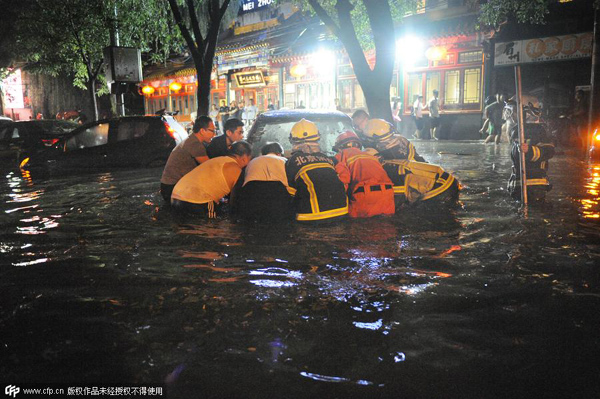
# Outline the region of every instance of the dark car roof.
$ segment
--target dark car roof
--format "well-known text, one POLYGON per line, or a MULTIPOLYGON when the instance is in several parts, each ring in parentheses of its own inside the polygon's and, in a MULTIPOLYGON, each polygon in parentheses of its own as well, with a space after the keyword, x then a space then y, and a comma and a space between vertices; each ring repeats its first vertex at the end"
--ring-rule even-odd
POLYGON ((311 118, 318 119, 328 119, 351 118, 346 114, 339 111, 304 110, 302 109, 298 110, 273 110, 262 113, 259 117, 261 119, 266 119, 274 122, 280 120, 284 121, 287 120, 298 120, 303 119, 311 120, 311 118))
POLYGON ((60 135, 65 134, 77 128, 79 125, 75 122, 60 120, 31 120, 29 121, 15 121, 13 126, 18 129, 22 129, 26 132, 33 133, 40 133, 44 135, 60 135))

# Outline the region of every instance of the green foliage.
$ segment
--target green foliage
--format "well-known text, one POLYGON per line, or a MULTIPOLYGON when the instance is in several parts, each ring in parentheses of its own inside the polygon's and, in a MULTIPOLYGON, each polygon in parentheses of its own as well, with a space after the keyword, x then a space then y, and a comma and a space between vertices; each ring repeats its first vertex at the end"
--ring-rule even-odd
POLYGON ((180 50, 182 46, 181 36, 172 23, 168 2, 160 0, 31 0, 20 2, 14 19, 10 42, 15 44, 11 49, 11 62, 25 63, 27 70, 55 76, 61 72, 73 77, 75 86, 86 89, 90 81, 102 80, 103 49, 111 43, 110 30, 112 26, 118 27, 120 46, 137 47, 148 54, 146 61, 154 63, 166 59, 173 50, 180 50), (118 11, 115 19, 115 6, 118 11))
POLYGON ((480 13, 479 20, 480 24, 497 28, 502 24, 508 21, 511 21, 520 23, 541 24, 545 23, 545 18, 548 13, 550 4, 555 3, 557 0, 530 0, 526 1, 520 0, 489 0, 480 6, 480 13))
MULTIPOLYGON (((366 50, 374 48, 374 44, 370 22, 366 12, 363 0, 349 0, 353 7, 351 14, 352 22, 357 37, 363 48, 366 50)), ((411 13, 415 13, 418 7, 421 3, 421 0, 388 0, 393 19, 396 24, 400 23, 405 16, 411 13)), ((318 0, 319 3, 335 23, 339 25, 339 21, 335 6, 339 0, 318 0)), ((315 13, 308 0, 293 0, 293 3, 297 5, 301 10, 312 15, 316 14, 315 13)), ((387 0, 377 0, 381 2, 387 0)))

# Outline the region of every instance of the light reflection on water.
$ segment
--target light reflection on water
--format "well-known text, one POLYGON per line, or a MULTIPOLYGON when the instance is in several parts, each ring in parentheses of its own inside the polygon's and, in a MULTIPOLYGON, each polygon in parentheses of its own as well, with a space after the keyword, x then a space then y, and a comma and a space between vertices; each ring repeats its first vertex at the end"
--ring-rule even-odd
POLYGON ((591 164, 588 170, 589 176, 586 180, 586 184, 584 186, 588 195, 588 198, 581 198, 581 203, 582 213, 584 218, 593 219, 600 219, 600 165, 596 164, 591 164))
POLYGON ((600 257, 597 224, 584 212, 595 212, 598 199, 598 169, 591 169, 590 175, 574 161, 566 164, 572 169, 580 167, 581 185, 572 184, 574 173, 567 168, 550 168, 554 186, 547 208, 533 209, 528 219, 520 218, 517 205, 504 190, 509 168, 508 148, 448 143, 419 143, 429 160, 456 172, 466 185, 460 209, 440 214, 412 209, 394 217, 355 221, 317 228, 294 226, 259 227, 238 225, 229 220, 208 221, 174 215, 162 205, 157 188, 161 170, 118 171, 81 176, 57 177, 46 180, 12 173, 2 183, 0 253, 8 261, 1 263, 0 328, 21 333, 4 341, 7 362, 0 364, 1 374, 26 380, 61 382, 134 381, 139 384, 167 383, 175 397, 193 397, 200 391, 208 397, 260 397, 276 391, 275 397, 480 397, 476 393, 497 391, 505 397, 535 392, 539 397, 561 391, 565 385, 594 388, 598 370, 594 361, 600 353, 597 342, 599 278, 594 265, 600 257), (85 364, 73 363, 73 359, 85 359, 85 364), (453 392, 460 385, 465 392, 453 392))

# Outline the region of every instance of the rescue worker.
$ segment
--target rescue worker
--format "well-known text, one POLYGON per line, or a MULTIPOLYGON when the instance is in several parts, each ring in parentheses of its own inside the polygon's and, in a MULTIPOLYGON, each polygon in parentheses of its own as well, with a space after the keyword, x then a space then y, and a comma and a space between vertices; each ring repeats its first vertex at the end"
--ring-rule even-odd
POLYGON ((379 162, 378 158, 366 152, 361 151, 362 144, 355 132, 347 131, 338 136, 333 148, 337 153, 335 157, 337 161, 335 168, 341 181, 346 185, 349 202, 349 216, 356 218, 380 215, 391 215, 395 213, 394 196, 392 182, 379 162))
POLYGON ((365 135, 367 139, 373 143, 380 156, 386 159, 403 159, 413 161, 426 162, 425 159, 418 154, 413 144, 406 138, 398 134, 390 123, 382 119, 372 119, 367 122, 365 129, 365 135))
POLYGON ((286 172, 289 186, 294 190, 294 197, 293 204, 296 215, 296 220, 305 222, 331 221, 348 215, 348 202, 344 185, 339 179, 334 166, 334 159, 322 153, 319 145, 320 135, 317 127, 313 122, 303 119, 292 126, 290 137, 290 141, 292 145, 292 155, 286 165, 286 172))
POLYGON ((171 205, 176 209, 188 213, 207 215, 210 218, 216 218, 219 204, 222 198, 229 195, 241 174, 242 170, 249 162, 251 158, 251 145, 244 141, 239 141, 232 144, 229 155, 209 159, 198 166, 181 178, 174 187, 171 197, 171 205))
POLYGON ((457 202, 460 186, 457 180, 449 173, 445 171, 441 167, 416 160, 414 159, 422 159, 414 150, 411 143, 407 149, 404 142, 398 139, 393 133, 393 126, 382 119, 374 119, 368 122, 366 135, 374 140, 379 151, 378 155, 383 167, 393 184, 395 198, 396 210, 405 205, 420 202, 425 202, 429 204, 453 204, 457 202))
POLYGON ((293 220, 292 203, 292 194, 293 190, 289 187, 285 167, 287 159, 282 156, 284 150, 280 143, 274 142, 261 147, 261 156, 252 159, 246 168, 243 185, 236 196, 232 204, 233 211, 246 221, 251 221, 275 223, 293 220))
POLYGON ((544 201, 547 192, 552 188, 547 176, 548 162, 554 155, 555 148, 553 144, 546 134, 544 127, 540 124, 530 123, 525 123, 525 138, 526 142, 521 146, 519 144, 519 131, 518 124, 513 125, 510 134, 512 144, 511 157, 513 162, 511 175, 508 184, 508 190, 511 196, 516 199, 521 199, 520 158, 519 146, 525 155, 525 160, 527 184, 527 195, 529 201, 544 201))

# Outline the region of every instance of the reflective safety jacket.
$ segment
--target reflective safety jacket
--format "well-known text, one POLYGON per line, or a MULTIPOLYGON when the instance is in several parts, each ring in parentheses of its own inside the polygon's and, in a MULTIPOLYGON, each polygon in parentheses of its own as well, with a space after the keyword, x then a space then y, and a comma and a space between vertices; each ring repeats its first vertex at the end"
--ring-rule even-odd
POLYGON ((298 151, 293 153, 291 157, 286 164, 286 173, 289 185, 294 196, 294 205, 296 212, 296 220, 301 221, 314 221, 334 218, 348 214, 348 202, 344 185, 339 179, 334 167, 334 159, 319 152, 315 153, 307 153, 298 151))
MULTIPOLYGON (((534 199, 541 199, 552 187, 547 177, 548 165, 548 161, 554 156, 555 148, 550 139, 548 138, 542 125, 530 123, 525 125, 525 138, 529 146, 527 153, 525 153, 525 162, 527 178, 527 186, 528 194, 534 199)), ((512 146, 511 153, 511 158, 513 162, 512 169, 512 173, 509 179, 508 188, 509 193, 515 198, 519 199, 521 194, 520 173, 520 147, 518 137, 518 124, 512 128, 511 135, 512 146)))
POLYGON ((387 174, 393 182, 393 188, 396 199, 398 205, 405 203, 414 203, 418 201, 427 201, 450 195, 458 200, 458 192, 460 188, 458 181, 449 173, 439 166, 421 162, 402 160, 383 160, 382 165, 387 174))
POLYGON ((382 214, 395 214, 394 195, 392 186, 392 182, 379 162, 378 158, 356 148, 347 148, 339 152, 335 157, 337 161, 335 168, 341 181, 346 185, 349 199, 349 213, 350 217, 369 217, 382 214))
POLYGON ((398 145, 386 150, 379 151, 379 156, 385 159, 390 160, 405 160, 422 162, 426 162, 424 158, 418 154, 413 144, 409 140, 404 137, 400 135, 395 135, 394 138, 396 138, 400 141, 398 145))

